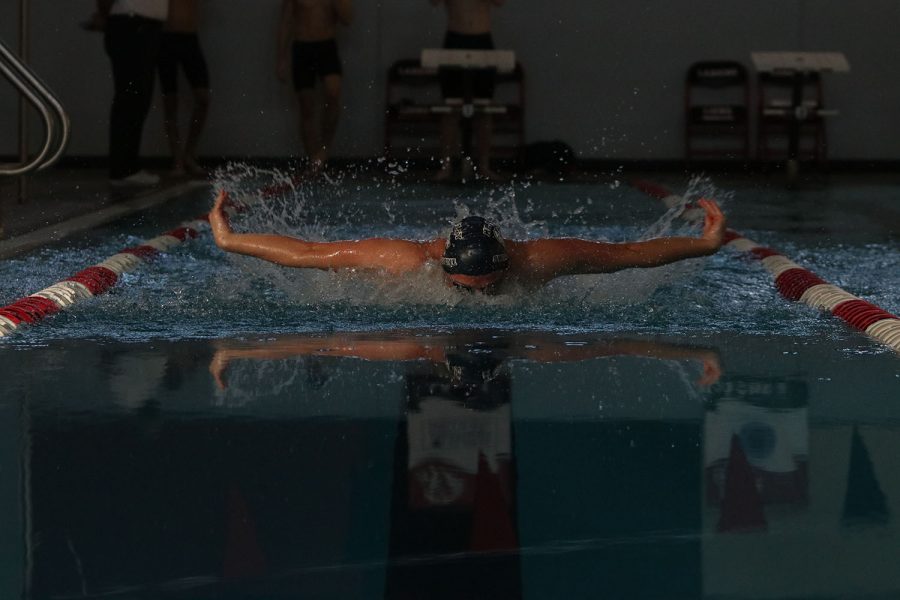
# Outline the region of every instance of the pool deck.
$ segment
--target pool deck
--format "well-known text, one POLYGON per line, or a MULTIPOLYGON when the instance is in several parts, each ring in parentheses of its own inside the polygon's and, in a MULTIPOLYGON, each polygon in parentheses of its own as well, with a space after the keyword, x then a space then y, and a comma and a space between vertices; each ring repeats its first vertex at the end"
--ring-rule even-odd
POLYGON ((209 184, 203 180, 164 179, 155 187, 118 188, 109 185, 103 169, 56 169, 50 172, 28 177, 25 183, 24 195, 16 179, 0 179, 0 259, 5 259, 60 240, 77 233, 172 200, 193 189, 209 184))

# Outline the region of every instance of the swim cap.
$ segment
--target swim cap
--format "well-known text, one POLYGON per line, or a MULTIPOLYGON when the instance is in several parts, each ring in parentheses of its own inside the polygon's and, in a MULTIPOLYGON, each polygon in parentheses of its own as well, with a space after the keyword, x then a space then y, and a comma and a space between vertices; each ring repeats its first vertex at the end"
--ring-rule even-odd
POLYGON ((471 216, 454 225, 449 237, 441 262, 444 271, 450 274, 478 276, 506 269, 508 265, 508 258, 497 226, 481 217, 471 216))

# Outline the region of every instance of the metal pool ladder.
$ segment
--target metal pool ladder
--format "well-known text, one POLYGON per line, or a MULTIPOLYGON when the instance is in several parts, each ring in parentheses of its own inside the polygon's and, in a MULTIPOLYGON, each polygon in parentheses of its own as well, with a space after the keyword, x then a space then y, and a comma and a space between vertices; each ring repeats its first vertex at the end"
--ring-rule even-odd
POLYGON ((70 119, 56 95, 48 88, 32 69, 21 60, 0 39, 0 72, 40 114, 43 120, 45 133, 43 145, 35 157, 28 158, 27 141, 24 128, 21 121, 26 116, 20 113, 20 137, 21 163, 0 164, 0 175, 18 176, 50 167, 61 157, 68 144, 70 136, 70 119))

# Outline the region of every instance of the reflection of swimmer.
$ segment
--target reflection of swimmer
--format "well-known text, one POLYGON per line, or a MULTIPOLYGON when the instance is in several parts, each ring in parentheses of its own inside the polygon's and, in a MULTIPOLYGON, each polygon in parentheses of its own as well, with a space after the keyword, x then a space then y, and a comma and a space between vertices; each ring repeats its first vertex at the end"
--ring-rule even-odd
POLYGON ((209 218, 216 243, 222 250, 257 257, 281 265, 300 268, 372 270, 395 275, 417 271, 432 263, 440 262, 450 285, 469 290, 490 293, 504 292, 510 283, 535 288, 557 277, 568 275, 615 272, 622 269, 656 267, 680 260, 713 254, 721 247, 726 219, 713 200, 699 200, 706 214, 702 237, 667 237, 635 242, 613 243, 566 238, 519 241, 503 240, 496 226, 480 217, 467 217, 453 227, 448 240, 413 241, 387 238, 373 238, 349 241, 316 242, 275 234, 241 234, 232 232, 225 209, 226 193, 220 192, 209 218))
MULTIPOLYGON (((505 359, 522 359, 545 363, 573 362, 608 356, 629 355, 668 360, 699 360, 704 370, 696 384, 706 386, 715 383, 722 373, 717 352, 712 349, 641 339, 607 339, 576 345, 535 335, 517 335, 501 348, 480 345, 478 331, 444 337, 411 336, 404 338, 351 334, 327 337, 309 336, 289 337, 254 345, 243 342, 220 342, 208 368, 220 390, 227 387, 226 372, 231 362, 237 360, 274 360, 300 356, 323 356, 350 357, 376 361, 428 361, 446 370, 442 395, 450 395, 465 403, 470 396, 485 404, 484 388, 491 386, 505 359)), ((470 402, 472 408, 480 408, 470 402)))
MULTIPOLYGON (((700 359, 710 384, 720 372, 715 350, 640 339, 580 339, 552 334, 463 331, 448 335, 427 335, 412 331, 401 332, 289 337, 262 342, 220 340, 209 370, 218 384, 224 388, 228 366, 238 360, 275 360, 299 356, 332 356, 374 361, 403 361, 405 391, 394 451, 383 597, 393 599, 428 598, 523 598, 522 542, 517 511, 519 486, 516 439, 513 424, 515 401, 514 373, 505 366, 510 359, 549 363, 575 362, 612 355, 631 355, 670 359, 700 359)), ((357 369, 345 370, 356 381, 360 375, 357 369)))

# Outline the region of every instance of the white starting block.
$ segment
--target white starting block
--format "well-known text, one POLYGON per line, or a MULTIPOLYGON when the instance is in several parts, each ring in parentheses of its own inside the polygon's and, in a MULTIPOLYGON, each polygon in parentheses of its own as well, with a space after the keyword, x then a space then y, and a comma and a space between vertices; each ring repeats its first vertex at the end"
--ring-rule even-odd
POLYGON ((494 104, 491 98, 474 98, 473 77, 479 70, 492 69, 499 73, 511 73, 515 71, 516 65, 515 51, 509 50, 481 50, 459 49, 428 48, 421 51, 420 61, 422 68, 433 69, 451 69, 462 73, 464 98, 445 98, 443 104, 431 107, 431 112, 437 114, 446 114, 459 113, 463 118, 461 122, 462 132, 463 164, 463 183, 468 178, 466 171, 471 169, 471 154, 472 120, 476 112, 486 115, 497 114, 504 114, 507 110, 506 106, 494 104))
POLYGON ((751 57, 756 69, 761 72, 769 72, 777 74, 791 74, 797 72, 829 72, 842 73, 849 72, 850 66, 844 54, 839 52, 752 52, 751 57))
MULTIPOLYGON (((478 70, 493 69, 501 73, 512 73, 516 66, 515 52, 511 50, 476 50, 454 49, 432 49, 422 49, 420 60, 422 67, 428 69, 450 68, 460 70, 465 77, 478 70)), ((507 111, 505 106, 494 104, 491 99, 471 97, 472 90, 468 89, 468 97, 458 98, 445 98, 444 104, 431 107, 431 113, 442 114, 460 112, 465 117, 472 117, 476 111, 485 114, 503 114, 507 111)))
POLYGON ((475 50, 453 49, 422 49, 420 61, 423 67, 428 68, 454 67, 464 69, 478 69, 493 68, 500 72, 511 72, 515 70, 515 52, 511 50, 475 50))
MULTIPOLYGON (((506 105, 498 104, 494 104, 489 98, 473 98, 471 102, 474 109, 483 114, 506 114, 508 110, 506 105)), ((461 111, 465 105, 463 98, 446 98, 444 104, 430 106, 430 112, 437 114, 448 114, 461 111)))
MULTIPOLYGON (((801 75, 809 73, 849 73, 850 65, 843 53, 837 52, 752 52, 751 57, 757 71, 788 77, 794 75, 801 75)), ((814 114, 821 117, 833 117, 839 114, 838 110, 820 108, 815 101, 799 99, 799 102, 775 101, 763 108, 763 114, 773 116, 786 116, 793 113, 797 119, 803 120, 814 114)))
POLYGON ((767 51, 750 53, 755 68, 759 72, 793 79, 791 100, 775 102, 762 108, 763 115, 792 117, 789 139, 789 152, 787 173, 790 181, 795 178, 798 170, 799 127, 801 122, 813 116, 820 117, 832 117, 838 115, 838 111, 833 109, 823 109, 814 101, 803 100, 804 77, 810 74, 833 73, 848 73, 851 66, 842 52, 801 52, 767 51))

